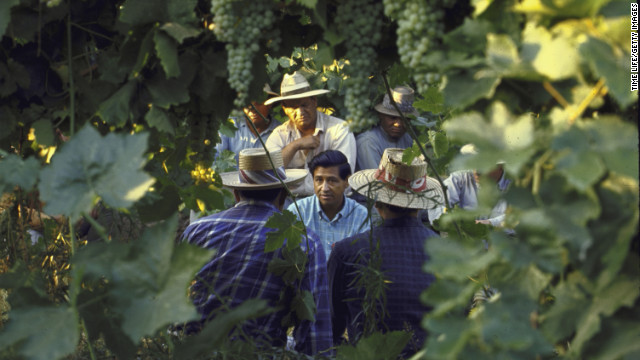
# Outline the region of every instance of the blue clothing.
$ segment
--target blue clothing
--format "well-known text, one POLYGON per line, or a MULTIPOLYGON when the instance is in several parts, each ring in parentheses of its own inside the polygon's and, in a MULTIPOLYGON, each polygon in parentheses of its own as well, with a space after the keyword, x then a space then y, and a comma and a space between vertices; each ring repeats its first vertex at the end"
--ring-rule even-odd
POLYGON ((406 133, 398 140, 392 139, 379 125, 356 136, 357 152, 356 171, 368 169, 377 169, 385 149, 390 148, 400 148, 404 149, 412 146, 413 141, 410 135, 406 133))
MULTIPOLYGON (((296 201, 302 215, 301 220, 307 228, 318 234, 328 257, 332 250, 333 244, 343 239, 357 234, 366 231, 370 228, 367 209, 352 199, 344 197, 344 204, 341 210, 330 220, 323 211, 316 195, 315 195, 296 201)), ((294 203, 288 206, 289 211, 298 214, 294 203)))
MULTIPOLYGON (((469 210, 476 209, 478 205, 478 185, 475 179, 474 172, 470 170, 463 170, 451 173, 443 182, 446 186, 450 207, 457 205, 462 208, 469 210)), ((493 208, 488 218, 492 226, 500 226, 504 220, 507 204, 504 199, 500 199, 493 208)), ((498 188, 501 192, 505 192, 510 184, 510 180, 506 179, 504 173, 497 184, 498 188)), ((443 211, 442 206, 429 212, 429 217, 431 221, 439 218, 443 211)))
MULTIPOLYGON (((437 237, 436 233, 425 227, 417 217, 408 216, 392 219, 388 219, 371 231, 373 245, 379 244, 379 253, 381 257, 380 270, 388 281, 386 291, 386 312, 384 318, 376 325, 380 331, 411 330, 415 334, 402 353, 406 357, 421 349, 427 335, 421 326, 423 315, 431 309, 420 302, 420 294, 436 280, 434 275, 423 272, 423 265, 430 259, 425 250, 425 243, 432 238, 437 237)), ((364 296, 364 290, 358 290, 354 285, 359 266, 366 265, 370 257, 370 231, 337 242, 327 264, 331 294, 331 308, 334 344, 338 345, 346 327, 348 334, 348 338, 354 342, 359 338, 363 330, 363 313, 362 300, 364 296)))
MULTIPOLYGON (((232 118, 237 129, 233 138, 224 135, 220 135, 221 141, 220 143, 216 145, 216 157, 226 149, 235 153, 235 163, 237 168, 239 152, 244 149, 251 148, 262 148, 262 144, 258 139, 251 131, 251 127, 244 121, 238 121, 234 118, 232 118)), ((260 136, 265 143, 272 131, 280 124, 269 116, 270 123, 267 129, 260 133, 260 136)))
MULTIPOLYGON (((216 253, 208 263, 197 273, 196 280, 191 289, 193 302, 201 316, 201 323, 215 316, 214 312, 227 308, 234 308, 249 299, 258 298, 266 300, 271 307, 275 307, 285 286, 282 278, 268 271, 268 266, 273 257, 281 257, 281 250, 268 253, 264 252, 266 233, 272 230, 264 226, 271 215, 279 211, 272 203, 257 201, 241 201, 231 208, 222 212, 201 218, 190 224, 183 233, 183 239, 192 244, 209 249, 215 249, 216 253)), ((310 355, 332 348, 331 326, 326 269, 326 261, 324 251, 316 235, 310 233, 309 238, 308 258, 301 286, 301 290, 308 290, 313 294, 317 311, 315 322, 302 321, 293 332, 297 351, 310 355)), ((280 324, 287 310, 281 310, 244 323, 243 330, 259 341, 264 341, 273 346, 285 346, 287 339, 287 329, 280 324)), ((303 241, 303 248, 308 243, 303 241)))

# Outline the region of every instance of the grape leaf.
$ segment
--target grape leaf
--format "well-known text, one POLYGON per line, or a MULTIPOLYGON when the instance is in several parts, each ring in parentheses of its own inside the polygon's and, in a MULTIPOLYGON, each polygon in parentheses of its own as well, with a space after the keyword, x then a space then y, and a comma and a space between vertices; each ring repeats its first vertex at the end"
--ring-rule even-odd
POLYGON ((58 359, 75 351, 80 337, 77 313, 69 306, 64 305, 56 306, 38 306, 20 307, 11 311, 10 320, 0 334, 0 348, 4 348, 17 343, 17 351, 26 358, 32 360, 41 360, 58 359))
POLYGON ((166 75, 167 78, 176 77, 180 75, 180 69, 178 61, 178 55, 177 42, 163 31, 155 31, 154 36, 155 48, 166 75))
POLYGON ((500 78, 492 74, 475 71, 464 71, 450 76, 443 92, 445 104, 455 107, 464 108, 474 103, 481 98, 492 98, 496 88, 500 83, 500 78))
POLYGON ((154 106, 152 106, 146 114, 144 118, 148 125, 159 130, 167 133, 171 135, 175 134, 174 128, 167 113, 166 113, 164 109, 154 106))
POLYGON ((401 352, 410 339, 410 333, 403 331, 393 331, 386 333, 376 332, 358 341, 355 347, 350 345, 342 345, 337 348, 337 352, 336 359, 360 360, 379 359, 394 359, 398 358, 401 352))
POLYGON ((155 180, 141 170, 146 160, 143 155, 146 150, 148 134, 124 135, 111 133, 103 137, 88 123, 60 150, 52 157, 52 162, 41 171, 41 181, 39 187, 41 198, 46 203, 44 211, 48 214, 62 214, 76 219, 83 213, 89 213, 97 197, 102 198, 107 205, 116 208, 126 208, 142 197, 155 180))
POLYGON ((608 43, 596 38, 590 37, 586 42, 582 43, 579 47, 580 54, 591 66, 597 75, 606 79, 606 84, 609 89, 611 94, 622 107, 624 108, 638 101, 638 91, 630 91, 629 82, 629 75, 631 72, 629 54, 615 51, 608 43))
POLYGON ((201 31, 197 29, 178 23, 174 23, 170 22, 162 25, 160 29, 164 31, 177 41, 181 45, 185 39, 198 36, 201 31))
POLYGON ((121 87, 105 101, 101 103, 96 114, 98 116, 108 124, 112 124, 119 127, 124 125, 130 119, 130 103, 134 93, 135 87, 135 82, 131 81, 121 87))
POLYGON ((281 248, 286 240, 287 242, 287 248, 291 249, 299 246, 305 233, 304 223, 297 219, 296 215, 287 210, 283 210, 282 213, 274 213, 268 220, 264 226, 274 230, 267 233, 265 241, 265 252, 271 252, 281 248))
POLYGON ((41 119, 32 124, 38 144, 46 146, 51 146, 55 145, 55 139, 51 121, 47 119, 41 119))
POLYGON ((109 282, 111 289, 108 294, 112 314, 121 321, 121 331, 136 343, 144 336, 152 334, 161 327, 172 323, 193 320, 197 315, 195 309, 188 297, 187 287, 197 271, 211 258, 211 252, 185 243, 175 246, 174 241, 178 218, 174 216, 169 220, 147 229, 139 240, 128 244, 113 243, 109 244, 93 244, 80 249, 75 258, 76 270, 88 279, 96 279, 104 276, 109 282))
POLYGON ((21 0, 8 0, 0 2, 0 37, 4 36, 6 29, 10 22, 11 18, 11 8, 19 4, 21 0))
POLYGON ((40 163, 33 156, 23 160, 15 154, 9 154, 0 160, 0 195, 5 192, 12 191, 15 186, 19 186, 23 189, 28 191, 35 185, 38 178, 38 173, 40 169, 40 163))

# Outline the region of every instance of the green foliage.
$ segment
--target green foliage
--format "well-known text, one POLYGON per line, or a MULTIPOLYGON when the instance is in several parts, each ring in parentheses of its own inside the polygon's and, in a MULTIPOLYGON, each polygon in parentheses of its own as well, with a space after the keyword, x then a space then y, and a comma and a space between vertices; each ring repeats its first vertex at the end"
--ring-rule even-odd
POLYGON ((376 333, 368 337, 361 339, 355 347, 350 345, 342 345, 337 348, 337 352, 336 359, 351 359, 355 360, 360 359, 364 360, 385 359, 397 359, 403 349, 410 339, 410 333, 399 331, 384 333, 376 333))
POLYGON ((125 135, 109 134, 103 138, 92 126, 86 126, 60 150, 50 165, 44 168, 41 173, 40 191, 42 200, 46 202, 45 212, 52 214, 63 214, 77 219, 82 213, 89 213, 98 196, 111 207, 126 208, 142 197, 154 180, 142 170, 145 160, 142 155, 146 151, 148 135, 142 134, 129 136, 125 135))
MULTIPOLYGON (((440 176, 459 168, 489 172, 501 159, 512 182, 507 194, 500 194, 491 183, 482 182, 478 210, 450 209, 436 224, 449 236, 426 244, 432 261, 424 266, 438 278, 422 297, 433 309, 423 320, 429 336, 419 357, 436 359, 577 358, 612 359, 631 358, 638 353, 638 218, 638 169, 637 92, 629 91, 630 57, 629 2, 610 0, 484 0, 462 1, 428 1, 439 9, 427 25, 438 25, 439 34, 408 33, 401 36, 416 41, 402 45, 397 30, 411 31, 406 22, 399 26, 403 2, 382 2, 387 13, 371 60, 376 66, 360 94, 374 104, 385 90, 380 74, 387 74, 391 87, 405 83, 419 90, 414 107, 435 117, 412 121, 418 131, 414 146, 405 152, 406 160, 427 154, 440 176), (504 226, 515 230, 516 237, 474 222, 476 216, 487 214, 501 197, 509 203, 504 226), (499 293, 466 314, 471 297, 487 284, 499 293), (473 142, 480 152, 474 156, 457 156, 459 145, 473 142), (400 61, 402 56, 419 59, 419 66, 400 61), (431 39, 427 52, 417 46, 426 38, 431 39)), ((65 1, 8 1, 0 1, 0 191, 9 195, 18 205, 0 209, 3 242, 1 287, 10 288, 11 313, 0 335, 1 353, 35 359, 63 357, 73 352, 85 332, 89 347, 101 340, 119 358, 134 358, 141 338, 163 332, 169 324, 190 320, 195 314, 186 293, 188 281, 210 255, 173 242, 176 228, 174 212, 202 208, 212 213, 230 205, 229 193, 221 190, 218 177, 202 185, 189 175, 198 166, 212 164, 219 133, 230 134, 227 118, 238 95, 229 85, 227 42, 216 35, 209 1, 158 0, 151 6, 143 0, 65 1), (125 214, 137 212, 145 223, 161 222, 130 243, 95 243, 79 247, 71 230, 54 231, 50 220, 40 230, 26 219, 25 208, 76 219, 89 214, 97 199, 125 214), (40 267, 55 251, 71 254, 71 277, 60 272, 57 294, 51 294, 43 279, 54 275, 40 267), (26 229, 45 232, 41 242, 29 244, 26 229), (72 138, 64 143, 59 134, 72 138)), ((247 64, 248 98, 257 98, 266 79, 275 89, 284 72, 303 71, 314 87, 333 91, 319 99, 322 105, 346 119, 345 93, 348 83, 347 35, 335 21, 338 1, 291 0, 272 4, 273 23, 258 34, 254 60, 247 64)), ((267 311, 265 304, 251 301, 216 317, 199 336, 183 341, 161 356, 255 355, 253 346, 227 341, 236 326, 267 311)), ((269 269, 293 284, 304 273, 304 226, 286 211, 271 219, 267 252, 282 248, 282 255, 269 269)), ((405 333, 374 334, 352 347, 340 347, 338 358, 395 358, 405 333)), ((286 306, 299 319, 311 319, 314 311, 309 293, 298 292, 286 306)), ((234 166, 233 154, 226 153, 215 162, 216 174, 234 166)), ((375 287, 384 277, 372 266, 366 286, 375 287)), ((369 20, 354 15, 354 23, 369 20)), ((265 357, 283 355, 277 350, 265 357)))

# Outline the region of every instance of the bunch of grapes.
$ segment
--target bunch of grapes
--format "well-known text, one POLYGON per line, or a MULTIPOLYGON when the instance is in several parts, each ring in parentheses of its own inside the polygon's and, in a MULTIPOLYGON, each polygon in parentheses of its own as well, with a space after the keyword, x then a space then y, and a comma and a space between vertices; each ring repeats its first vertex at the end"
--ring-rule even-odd
POLYGON ((443 6, 452 6, 455 0, 405 0, 401 1, 383 0, 386 15, 397 20, 397 41, 398 51, 401 60, 404 65, 415 70, 414 79, 418 87, 418 92, 424 92, 430 84, 440 81, 440 74, 436 72, 433 64, 429 64, 426 56, 430 50, 436 47, 443 36, 444 30, 444 14, 443 6))
POLYGON ((228 59, 229 85, 238 93, 233 105, 239 110, 248 103, 249 86, 253 78, 252 71, 252 60, 260 48, 259 42, 264 38, 264 34, 273 24, 275 17, 272 6, 274 2, 270 0, 212 0, 213 26, 213 31, 220 41, 226 42, 226 49, 228 53, 228 59))
POLYGON ((210 184, 214 182, 214 170, 210 166, 210 164, 199 162, 201 163, 196 163, 194 170, 191 171, 191 176, 194 180, 196 185, 204 184, 206 185, 210 184))
POLYGON ((375 63, 376 55, 375 46, 380 42, 383 16, 383 7, 379 1, 365 0, 342 1, 338 7, 335 21, 341 33, 345 38, 347 50, 346 57, 349 61, 349 66, 344 69, 349 78, 345 81, 345 103, 348 113, 347 120, 352 131, 357 132, 361 131, 376 123, 376 119, 369 115, 370 100, 369 95, 369 78, 375 71, 375 63))

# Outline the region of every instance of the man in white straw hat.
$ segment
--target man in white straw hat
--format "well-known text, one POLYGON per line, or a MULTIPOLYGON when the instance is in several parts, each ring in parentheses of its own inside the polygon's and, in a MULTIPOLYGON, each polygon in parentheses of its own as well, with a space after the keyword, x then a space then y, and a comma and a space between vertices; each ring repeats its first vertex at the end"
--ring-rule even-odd
MULTIPOLYGON (((307 168, 307 164, 315 155, 326 150, 337 150, 342 152, 347 158, 352 170, 355 171, 356 157, 356 144, 354 135, 349 131, 347 124, 343 120, 326 114, 317 110, 317 96, 330 91, 325 89, 319 89, 313 90, 304 76, 297 71, 292 74, 285 74, 281 86, 280 96, 269 99, 264 103, 268 105, 278 101, 282 101, 282 107, 289 120, 275 129, 268 139, 266 144, 268 148, 281 149, 285 168, 300 169, 307 168)), ((293 194, 303 196, 309 196, 314 194, 313 182, 310 174, 301 185, 292 189, 293 194)))
POLYGON ((436 278, 432 275, 422 271, 424 263, 430 260, 425 251, 425 243, 438 234, 424 226, 418 217, 418 210, 427 208, 442 200, 442 191, 437 181, 426 176, 427 164, 417 157, 410 166, 402 162, 402 149, 385 149, 378 169, 358 171, 349 178, 349 184, 353 190, 375 201, 375 207, 384 221, 382 225, 374 227, 370 232, 364 232, 336 243, 329 258, 328 264, 334 344, 338 345, 342 340, 342 335, 346 328, 349 341, 355 341, 362 335, 364 323, 363 307, 364 291, 355 286, 359 268, 369 264, 373 251, 377 251, 380 259, 379 271, 384 274, 386 288, 386 307, 383 312, 384 316, 376 325, 381 331, 408 330, 413 333, 413 338, 405 348, 402 355, 407 358, 421 348, 426 336, 421 326, 422 317, 429 309, 420 302, 420 295, 436 278))
MULTIPOLYGON (((245 107, 243 110, 249 119, 243 118, 241 119, 231 118, 237 128, 233 137, 220 134, 220 142, 216 146, 216 159, 223 151, 227 150, 235 153, 235 159, 237 164, 240 150, 250 148, 261 148, 262 144, 259 139, 259 136, 265 142, 273 131, 280 123, 272 118, 270 113, 272 105, 265 105, 266 99, 260 99, 257 101, 251 101, 257 111, 251 106, 245 107), (252 128, 248 121, 252 122, 256 129, 257 133, 252 128)), ((269 85, 266 83, 263 90, 267 97, 272 97, 279 95, 272 91, 269 85)))
MULTIPOLYGON (((385 149, 390 148, 406 148, 412 146, 413 141, 410 135, 409 135, 400 115, 391 102, 388 94, 384 94, 382 102, 374 106, 379 118, 379 124, 368 130, 358 135, 356 139, 357 147, 357 157, 356 170, 376 169, 385 149)), ((402 114, 406 117, 410 115, 418 117, 418 113, 413 106, 414 96, 414 90, 407 86, 398 86, 391 91, 392 96, 402 114)))
MULTIPOLYGON (((191 288, 193 302, 201 316, 201 320, 187 325, 187 332, 198 332, 214 314, 224 309, 231 309, 250 299, 257 298, 266 300, 270 306, 275 307, 285 286, 283 279, 268 270, 269 263, 275 258, 282 256, 280 249, 272 252, 265 252, 266 233, 272 230, 264 226, 271 215, 281 210, 286 196, 282 183, 288 186, 303 181, 307 174, 305 169, 284 169, 280 151, 270 152, 276 170, 274 171, 264 149, 244 149, 239 154, 239 171, 221 174, 223 185, 232 189, 238 203, 232 208, 201 218, 191 223, 183 233, 183 239, 192 244, 216 251, 213 257, 196 275, 196 280, 191 288)), ((313 295, 316 310, 314 323, 305 319, 294 329, 295 350, 313 356, 332 347, 325 252, 316 234, 309 233, 308 240, 301 242, 308 257, 300 287, 313 295)), ((280 325, 287 311, 277 311, 256 319, 244 325, 243 330, 259 342, 283 348, 287 342, 287 328, 280 325)))

